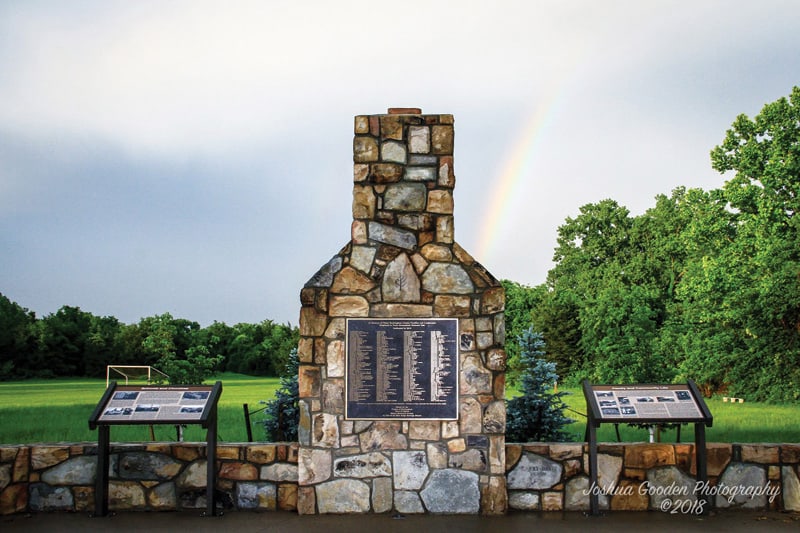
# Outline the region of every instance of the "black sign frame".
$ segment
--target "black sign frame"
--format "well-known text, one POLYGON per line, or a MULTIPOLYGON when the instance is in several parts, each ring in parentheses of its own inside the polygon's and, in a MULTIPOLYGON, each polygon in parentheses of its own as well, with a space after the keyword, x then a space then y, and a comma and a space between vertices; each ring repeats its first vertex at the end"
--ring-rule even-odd
MULTIPOLYGON (((695 449, 697 468, 696 480, 704 484, 708 483, 705 426, 712 427, 713 417, 694 381, 688 379, 686 384, 591 385, 588 380, 584 380, 582 386, 587 405, 587 436, 589 443, 589 464, 590 486, 598 486, 597 431, 601 423, 612 423, 617 424, 621 422, 642 424, 695 423, 695 449), (650 398, 636 403, 643 404, 658 404, 664 408, 646 409, 650 413, 640 416, 641 410, 626 416, 621 410, 620 397, 637 399, 650 398), (616 405, 617 412, 610 411, 616 405)), ((590 510, 592 515, 600 515, 597 491, 590 491, 590 510)), ((710 507, 709 496, 704 493, 701 497, 705 499, 703 514, 708 514, 710 507)))
POLYGON ((459 373, 460 369, 459 320, 455 318, 349 318, 346 323, 345 350, 345 420, 457 420, 459 412, 459 373))
POLYGON ((217 404, 222 392, 222 381, 217 381, 214 385, 148 386, 119 386, 112 380, 89 419, 89 429, 98 429, 97 467, 95 490, 95 517, 104 517, 108 515, 108 502, 110 439, 110 427, 116 425, 171 425, 198 424, 207 430, 207 463, 206 516, 216 516, 216 506, 215 490, 216 482, 217 404))

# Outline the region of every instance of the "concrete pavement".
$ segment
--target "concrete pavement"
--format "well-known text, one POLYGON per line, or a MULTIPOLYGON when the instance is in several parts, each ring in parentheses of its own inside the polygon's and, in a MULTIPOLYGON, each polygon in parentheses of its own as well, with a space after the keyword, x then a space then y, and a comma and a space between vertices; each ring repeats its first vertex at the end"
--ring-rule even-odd
POLYGON ((94 531, 135 532, 174 532, 195 533, 229 531, 238 533, 245 532, 360 533, 368 530, 377 533, 429 533, 446 532, 469 533, 509 533, 541 531, 560 532, 590 530, 594 533, 612 533, 646 531, 650 533, 661 531, 709 532, 800 531, 800 513, 729 511, 708 516, 674 515, 658 512, 611 512, 594 517, 577 512, 566 513, 512 513, 498 517, 485 517, 470 515, 332 515, 302 516, 288 512, 230 512, 214 517, 203 516, 200 511, 177 512, 121 512, 101 518, 94 518, 85 513, 42 513, 31 515, 13 515, 0 517, 0 530, 4 533, 30 531, 53 533, 94 531))

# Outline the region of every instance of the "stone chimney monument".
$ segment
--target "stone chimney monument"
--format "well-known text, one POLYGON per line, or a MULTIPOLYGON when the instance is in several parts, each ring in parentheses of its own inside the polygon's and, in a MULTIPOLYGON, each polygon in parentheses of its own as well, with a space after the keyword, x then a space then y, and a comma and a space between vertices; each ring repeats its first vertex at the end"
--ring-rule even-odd
POLYGON ((505 479, 505 411, 504 290, 498 281, 454 241, 454 123, 452 115, 423 115, 419 109, 389 109, 388 114, 355 117, 353 148, 354 165, 351 240, 306 283, 301 292, 299 391, 300 401, 298 513, 304 514, 327 513, 505 513, 507 506, 505 479))

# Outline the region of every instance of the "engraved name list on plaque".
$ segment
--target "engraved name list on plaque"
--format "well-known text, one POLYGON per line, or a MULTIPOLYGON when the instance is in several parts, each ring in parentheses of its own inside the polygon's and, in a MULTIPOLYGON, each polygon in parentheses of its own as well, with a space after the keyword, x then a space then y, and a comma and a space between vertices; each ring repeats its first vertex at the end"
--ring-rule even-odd
POLYGON ((347 319, 346 344, 346 387, 345 418, 358 420, 385 419, 411 419, 456 420, 458 415, 458 320, 446 318, 422 319, 353 319, 347 319))

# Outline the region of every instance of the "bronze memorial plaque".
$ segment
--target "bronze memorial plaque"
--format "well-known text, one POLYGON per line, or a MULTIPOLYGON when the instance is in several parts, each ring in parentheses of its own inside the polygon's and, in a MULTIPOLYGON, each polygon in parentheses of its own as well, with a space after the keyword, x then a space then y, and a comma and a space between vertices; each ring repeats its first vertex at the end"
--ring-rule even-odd
POLYGON ((419 419, 456 420, 458 416, 458 318, 414 318, 394 319, 352 318, 347 320, 346 337, 346 390, 345 415, 347 419, 369 420, 374 419, 419 419))

